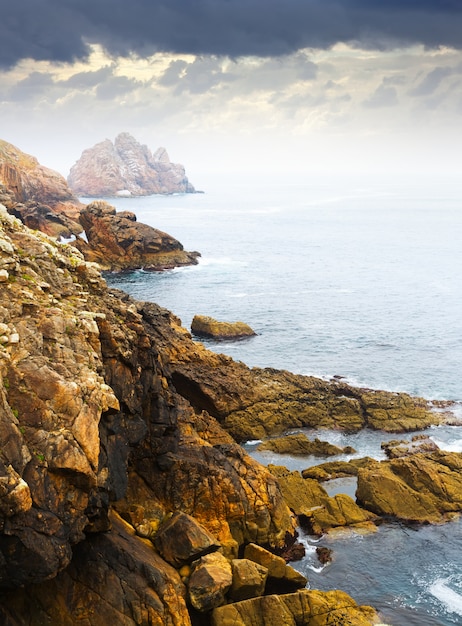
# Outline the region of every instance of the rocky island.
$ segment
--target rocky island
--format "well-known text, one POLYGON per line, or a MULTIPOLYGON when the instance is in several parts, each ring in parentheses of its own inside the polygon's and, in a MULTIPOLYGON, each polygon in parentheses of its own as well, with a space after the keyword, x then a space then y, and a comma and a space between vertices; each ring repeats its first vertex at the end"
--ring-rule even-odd
POLYGON ((127 132, 118 135, 113 142, 107 139, 84 151, 78 161, 72 166, 68 178, 68 183, 75 195, 87 197, 142 196, 156 194, 187 193, 194 193, 195 189, 186 176, 185 169, 182 165, 172 163, 165 148, 159 148, 153 155, 148 147, 139 143, 127 132))

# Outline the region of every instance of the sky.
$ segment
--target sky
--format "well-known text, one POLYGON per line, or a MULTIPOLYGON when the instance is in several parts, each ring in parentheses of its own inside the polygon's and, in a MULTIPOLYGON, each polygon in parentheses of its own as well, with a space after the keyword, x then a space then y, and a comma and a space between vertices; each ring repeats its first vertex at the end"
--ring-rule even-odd
POLYGON ((185 164, 187 176, 196 187, 205 187, 212 176, 293 176, 309 180, 321 175, 460 176, 462 131, 462 0, 147 0, 18 0, 2 5, 0 27, 0 136, 66 176, 85 148, 127 131, 153 151, 163 145, 174 162, 185 164))

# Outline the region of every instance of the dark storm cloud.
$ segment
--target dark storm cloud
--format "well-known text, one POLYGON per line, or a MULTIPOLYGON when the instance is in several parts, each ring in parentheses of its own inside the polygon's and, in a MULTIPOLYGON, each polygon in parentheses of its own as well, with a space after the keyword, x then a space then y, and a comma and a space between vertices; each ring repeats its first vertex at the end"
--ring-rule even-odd
POLYGON ((428 46, 447 45, 462 48, 462 3, 457 0, 131 0, 15 0, 3 3, 0 25, 0 66, 9 67, 25 57, 67 62, 86 56, 88 42, 101 44, 113 55, 139 54, 144 55, 159 51, 182 53, 226 55, 233 57, 245 55, 274 56, 283 55, 304 47, 326 48, 340 41, 360 43, 368 47, 385 48, 400 44, 421 43, 428 46))

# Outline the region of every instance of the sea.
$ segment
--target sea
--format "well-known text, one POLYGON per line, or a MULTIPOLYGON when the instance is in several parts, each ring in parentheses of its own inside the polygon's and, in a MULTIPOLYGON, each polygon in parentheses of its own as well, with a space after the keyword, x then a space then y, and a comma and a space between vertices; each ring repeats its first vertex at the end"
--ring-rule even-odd
MULTIPOLYGON (((117 209, 134 211, 138 220, 168 233, 181 241, 185 249, 202 253, 198 265, 161 272, 136 271, 106 275, 107 282, 141 300, 153 301, 173 311, 188 329, 195 314, 208 315, 223 321, 244 321, 258 334, 246 340, 220 342, 201 340, 211 350, 223 353, 250 366, 272 367, 328 379, 339 375, 352 385, 405 392, 430 399, 454 401, 454 415, 462 421, 462 180, 422 177, 336 177, 294 176, 287 178, 276 176, 210 178, 202 193, 194 194, 108 199, 117 209)), ((370 604, 379 610, 384 624, 399 626, 448 626, 462 623, 462 523, 457 520, 443 525, 412 527, 392 521, 384 522, 374 534, 346 533, 318 538, 300 534, 307 556, 293 565, 307 576, 311 588, 345 590, 361 604, 370 604), (333 562, 321 567, 314 551, 319 544, 333 549, 333 562)), ((340 445, 352 445, 360 456, 384 457, 379 444, 390 437, 382 433, 367 431, 351 435, 334 432, 305 432, 340 445)), ((323 460, 257 452, 257 442, 247 442, 246 449, 263 464, 274 463, 301 470, 323 460)), ((440 426, 426 431, 444 449, 462 452, 462 426, 440 426)), ((325 484, 329 493, 355 493, 355 479, 344 479, 325 484)))

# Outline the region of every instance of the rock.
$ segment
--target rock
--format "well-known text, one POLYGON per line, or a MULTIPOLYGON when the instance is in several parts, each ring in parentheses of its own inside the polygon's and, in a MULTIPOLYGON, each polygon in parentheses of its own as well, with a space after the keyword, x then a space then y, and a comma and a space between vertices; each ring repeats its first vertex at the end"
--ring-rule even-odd
POLYGON ((189 598, 193 607, 200 612, 208 612, 226 602, 226 595, 232 584, 233 579, 231 566, 228 560, 220 553, 216 553, 203 556, 195 566, 189 580, 188 586, 189 598))
POLYGON ((462 454, 439 451, 427 454, 417 453, 410 456, 377 463, 368 468, 363 468, 358 471, 358 485, 356 494, 358 502, 366 508, 380 515, 393 516, 408 522, 431 523, 439 523, 452 518, 455 513, 462 511, 462 454))
POLYGON ((268 570, 266 567, 246 558, 241 559, 235 559, 231 561, 232 571, 232 587, 229 594, 232 601, 235 602, 263 595, 265 590, 265 586, 268 574, 268 570))
POLYGON ((40 230, 50 235, 68 237, 83 231, 77 219, 82 205, 69 188, 65 179, 58 173, 39 164, 36 158, 24 153, 14 146, 0 139, 0 200, 7 208, 9 212, 17 217, 30 228, 40 230))
POLYGON ((269 576, 276 578, 283 578, 286 571, 286 564, 283 558, 271 553, 263 547, 254 544, 250 544, 245 547, 244 554, 244 558, 248 559, 266 568, 269 576))
POLYGON ((302 433, 296 433, 277 438, 270 439, 259 444, 257 450, 269 450, 281 454, 303 455, 324 456, 333 456, 343 454, 351 454, 356 451, 350 446, 342 448, 316 438, 312 442, 302 433))
POLYGON ((302 590, 295 593, 280 596, 272 595, 246 600, 216 608, 212 614, 212 626, 266 626, 270 625, 287 626, 324 626, 337 624, 344 626, 370 626, 379 622, 378 615, 371 607, 359 606, 344 592, 336 591, 323 592, 312 590, 302 590))
POLYGON ((191 516, 178 512, 161 525, 155 537, 154 544, 164 559, 178 569, 187 564, 210 552, 214 552, 220 548, 220 544, 206 529, 202 527, 191 516))
POLYGON ((79 237, 73 242, 74 246, 80 250, 88 261, 98 263, 102 269, 111 270, 123 270, 141 268, 149 270, 161 270, 180 266, 197 264, 198 252, 184 252, 182 244, 169 235, 142 223, 137 223, 135 214, 127 212, 117 212, 114 207, 103 201, 94 201, 85 207, 80 213, 80 221, 85 231, 87 241, 79 237))
POLYGON ((159 626, 192 626, 186 604, 186 590, 176 570, 162 560, 152 547, 134 535, 120 519, 111 513, 112 528, 110 532, 93 534, 74 548, 74 557, 69 567, 52 579, 23 589, 12 590, 2 596, 0 603, 0 622, 6 626, 40 626, 44 624, 105 626, 109 624, 129 626, 148 624, 159 626))
POLYGON ((298 517, 301 525, 313 534, 320 535, 332 529, 347 526, 369 526, 370 530, 375 530, 375 526, 372 522, 377 517, 369 511, 361 508, 348 496, 344 494, 339 494, 333 497, 328 496, 327 492, 315 480, 302 478, 301 474, 297 471, 291 471, 283 467, 270 465, 269 469, 277 477, 285 499, 293 511, 298 517))
POLYGON ((268 573, 268 577, 265 590, 265 593, 286 593, 301 588, 305 587, 308 581, 303 575, 287 564, 283 558, 272 553, 260 546, 254 544, 250 544, 245 547, 244 553, 244 557, 266 568, 268 573))
POLYGON ((159 148, 153 155, 147 146, 139 144, 130 134, 125 132, 118 135, 113 143, 108 139, 83 152, 80 158, 71 168, 68 178, 69 185, 76 195, 91 197, 122 196, 142 196, 154 194, 187 193, 194 193, 194 188, 188 180, 183 166, 171 163, 165 148, 159 148))
POLYGON ((192 321, 191 330, 194 334, 200 337, 207 337, 220 340, 227 339, 239 339, 256 335, 256 334, 249 325, 239 321, 235 322, 224 322, 218 321, 211 317, 199 315, 195 315, 192 321))
POLYGON ((335 461, 323 463, 306 469, 301 472, 303 478, 306 479, 312 478, 321 482, 344 477, 357 476, 359 468, 368 466, 376 461, 370 457, 364 457, 357 459, 352 459, 348 461, 335 461))
POLYGON ((399 458, 420 452, 433 452, 439 450, 439 448, 429 436, 425 435, 417 435, 412 438, 411 442, 404 440, 392 440, 381 444, 381 446, 388 458, 399 458))
POLYGON ((332 555, 333 551, 330 549, 324 546, 317 546, 316 549, 316 554, 320 563, 324 565, 332 561, 332 555))
POLYGON ((273 476, 245 453, 207 412, 198 414, 175 389, 161 337, 170 333, 169 319, 158 315, 159 309, 110 292, 95 265, 85 262, 80 252, 41 233, 33 233, 8 213, 0 210, 0 267, 8 267, 9 280, 0 284, 1 333, 7 340, 0 343, 0 464, 3 485, 0 512, 0 588, 23 587, 27 596, 30 585, 40 585, 69 567, 72 556, 92 533, 111 532, 109 514, 116 501, 122 512, 139 511, 137 533, 153 538, 162 519, 178 511, 192 516, 235 557, 241 544, 254 540, 283 548, 287 534, 294 535, 296 525, 273 476))

